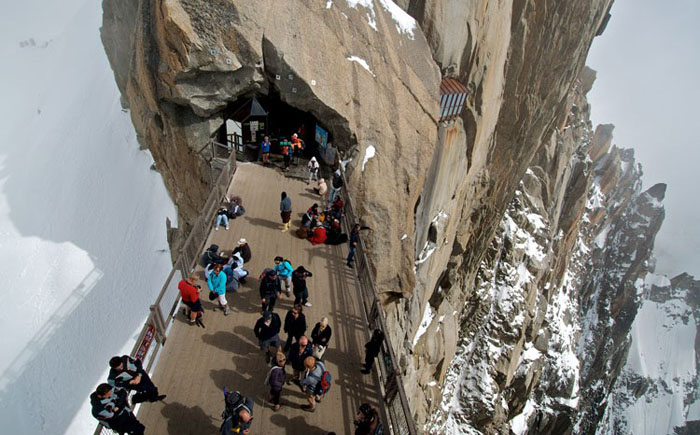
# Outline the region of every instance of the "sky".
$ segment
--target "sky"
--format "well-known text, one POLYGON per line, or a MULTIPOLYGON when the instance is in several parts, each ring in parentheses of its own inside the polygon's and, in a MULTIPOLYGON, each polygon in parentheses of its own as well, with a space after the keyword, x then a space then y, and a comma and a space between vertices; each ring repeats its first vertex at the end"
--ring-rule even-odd
POLYGON ((661 182, 667 184, 665 203, 666 217, 655 242, 656 272, 672 276, 685 271, 700 279, 700 197, 699 193, 700 136, 698 132, 700 113, 697 109, 700 95, 700 0, 615 0, 611 11, 612 17, 603 35, 595 39, 586 63, 598 72, 596 82, 588 96, 592 107, 593 124, 612 123, 615 127, 613 143, 622 148, 634 148, 637 161, 642 164, 644 189, 661 182))

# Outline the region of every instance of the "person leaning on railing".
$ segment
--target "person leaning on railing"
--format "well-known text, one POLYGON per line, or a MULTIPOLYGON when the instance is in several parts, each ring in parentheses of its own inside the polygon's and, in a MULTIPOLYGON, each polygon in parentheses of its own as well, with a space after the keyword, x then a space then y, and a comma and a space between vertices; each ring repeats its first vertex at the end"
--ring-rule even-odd
POLYGON ((136 435, 144 434, 145 428, 134 415, 128 401, 128 392, 124 389, 116 388, 106 383, 101 383, 90 396, 91 408, 92 415, 104 426, 118 433, 126 433, 136 435))
POLYGON ((201 286, 196 284, 197 280, 197 276, 193 273, 189 278, 181 280, 178 284, 178 288, 183 302, 187 307, 186 314, 189 318, 190 323, 195 323, 198 316, 200 316, 203 311, 200 299, 201 286))
POLYGON ((371 230, 371 227, 362 226, 358 223, 354 224, 350 234, 349 241, 349 253, 347 257, 347 266, 352 268, 353 266, 355 251, 360 242, 360 238, 359 238, 361 230, 371 230))

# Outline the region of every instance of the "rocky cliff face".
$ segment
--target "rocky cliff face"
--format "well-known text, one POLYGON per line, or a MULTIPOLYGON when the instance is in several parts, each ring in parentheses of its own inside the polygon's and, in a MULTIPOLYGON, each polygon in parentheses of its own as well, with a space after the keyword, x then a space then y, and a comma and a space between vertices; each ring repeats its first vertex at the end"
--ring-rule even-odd
POLYGON ((595 73, 582 67, 592 39, 603 24, 612 0, 472 1, 448 0, 298 0, 292 1, 104 0, 103 42, 143 145, 149 147, 178 207, 182 226, 194 220, 207 193, 208 170, 197 153, 224 121, 226 111, 241 96, 274 94, 291 106, 310 113, 328 127, 340 157, 347 162, 346 175, 360 218, 376 230, 368 245, 394 348, 399 357, 414 416, 420 427, 498 433, 533 431, 541 433, 593 432, 606 410, 605 402, 625 361, 629 331, 640 301, 637 279, 647 274, 653 238, 663 217, 663 185, 640 193, 640 172, 630 151, 611 147, 611 125, 591 130, 585 97, 595 73), (438 86, 442 75, 454 77, 466 84, 469 92, 462 118, 450 124, 438 123, 438 86), (368 160, 370 146, 377 152, 368 160))

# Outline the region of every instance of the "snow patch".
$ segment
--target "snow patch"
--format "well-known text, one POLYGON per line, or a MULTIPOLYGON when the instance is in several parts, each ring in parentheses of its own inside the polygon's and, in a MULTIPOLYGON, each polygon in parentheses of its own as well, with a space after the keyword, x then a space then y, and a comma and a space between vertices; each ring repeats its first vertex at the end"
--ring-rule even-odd
POLYGON ((416 28, 416 20, 391 0, 378 0, 384 9, 390 13, 395 23, 397 31, 401 34, 405 34, 409 39, 413 40, 415 37, 414 32, 416 28))
POLYGON ((376 150, 374 146, 370 144, 370 145, 367 146, 363 160, 361 168, 361 171, 364 172, 365 168, 365 166, 369 160, 375 156, 376 152, 376 150))
POLYGON ((367 18, 369 26, 373 28, 376 31, 378 31, 376 19, 376 14, 374 8, 373 0, 346 0, 347 3, 351 8, 358 9, 358 6, 362 6, 368 10, 367 14, 367 18))
POLYGON ((413 347, 415 347, 422 335, 426 332, 430 325, 436 314, 432 309, 431 305, 428 303, 426 307, 420 324, 412 343, 413 347))
POLYGON ((331 8, 333 4, 333 0, 328 0, 326 4, 326 9, 330 9, 331 8))
POLYGON ((346 59, 352 62, 355 62, 361 66, 366 70, 374 77, 376 77, 376 76, 370 68, 367 62, 363 59, 359 57, 355 56, 348 56, 346 59))

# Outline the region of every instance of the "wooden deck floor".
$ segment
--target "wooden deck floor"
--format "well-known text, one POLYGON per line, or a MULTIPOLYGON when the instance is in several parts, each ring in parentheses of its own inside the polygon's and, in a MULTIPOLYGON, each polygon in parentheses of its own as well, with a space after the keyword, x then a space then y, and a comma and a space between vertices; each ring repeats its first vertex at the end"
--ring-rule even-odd
MULTIPOLYGON (((215 304, 203 300, 205 329, 189 325, 180 312, 176 318, 153 375, 154 382, 168 397, 164 402, 142 405, 137 416, 146 426, 148 434, 218 434, 224 404, 222 392, 224 388, 237 389, 255 400, 254 418, 250 434, 324 434, 329 431, 345 434, 354 432, 352 421, 359 405, 366 401, 376 406, 377 388, 374 375, 363 375, 359 372, 367 337, 359 293, 352 271, 345 266, 346 246, 313 246, 307 241, 298 239, 292 231, 283 234, 279 214, 280 192, 285 190, 293 200, 292 229, 297 228, 304 212, 312 203, 321 201, 304 182, 283 177, 279 171, 252 164, 240 164, 229 191, 242 196, 247 212, 245 216, 231 221, 230 230, 221 229, 211 234, 207 246, 213 242, 229 253, 239 238, 246 237, 254 255, 246 266, 251 276, 239 292, 226 294, 233 312, 225 317, 221 311, 211 311, 215 304), (289 258, 295 268, 301 264, 314 274, 309 280, 311 308, 304 306, 309 336, 314 324, 326 315, 334 332, 325 355, 326 367, 334 377, 333 386, 314 413, 305 412, 299 407, 307 402, 296 385, 286 386, 282 393, 282 408, 275 413, 267 400, 268 392, 263 382, 268 369, 253 333, 253 327, 260 314, 257 278, 264 268, 273 265, 273 258, 278 255, 289 258)), ((279 299, 275 310, 283 320, 293 301, 293 297, 279 299)), ((287 339, 282 331, 279 338, 287 339)))

